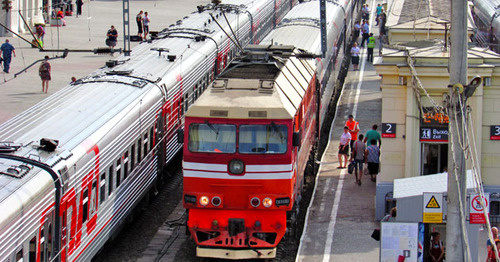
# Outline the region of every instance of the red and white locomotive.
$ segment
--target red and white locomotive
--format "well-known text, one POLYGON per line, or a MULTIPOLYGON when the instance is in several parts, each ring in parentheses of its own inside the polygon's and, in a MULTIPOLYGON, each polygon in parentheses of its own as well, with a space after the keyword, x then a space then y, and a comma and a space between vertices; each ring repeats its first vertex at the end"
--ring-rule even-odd
POLYGON ((329 75, 337 76, 343 57, 343 47, 346 30, 344 22, 349 22, 350 18, 345 10, 352 10, 350 5, 344 7, 336 3, 327 2, 328 51, 323 59, 318 57, 321 51, 318 1, 309 1, 295 6, 277 27, 262 41, 260 46, 251 46, 246 56, 236 59, 186 113, 184 135, 183 165, 184 187, 183 203, 188 212, 188 228, 197 245, 197 256, 235 259, 258 258, 273 258, 276 254, 276 247, 287 231, 287 226, 294 224, 304 182, 304 171, 313 146, 318 140, 318 132, 333 92, 333 85, 326 85, 329 75))
POLYGON ((236 51, 235 41, 244 45, 259 42, 289 10, 295 1, 256 0, 231 0, 222 5, 200 6, 198 10, 161 32, 150 42, 142 44, 133 49, 130 57, 119 57, 103 68, 65 88, 0 126, 0 261, 89 261, 123 223, 124 219, 162 176, 168 163, 181 148, 176 139, 177 129, 182 126, 185 112, 205 89, 218 72, 225 68, 236 51), (228 32, 234 32, 230 40, 228 32))

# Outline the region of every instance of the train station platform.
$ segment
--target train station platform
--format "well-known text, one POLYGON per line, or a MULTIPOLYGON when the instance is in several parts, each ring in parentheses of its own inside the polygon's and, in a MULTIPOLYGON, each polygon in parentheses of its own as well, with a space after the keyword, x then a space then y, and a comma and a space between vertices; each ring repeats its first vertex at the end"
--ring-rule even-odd
MULTIPOLYGON (((343 90, 338 102, 335 116, 330 133, 329 143, 321 160, 320 167, 317 178, 315 191, 309 209, 296 261, 379 261, 379 242, 371 239, 372 230, 380 227, 379 222, 375 221, 375 200, 376 184, 370 180, 370 176, 362 176, 362 186, 355 185, 355 178, 353 174, 348 174, 346 169, 337 169, 339 139, 349 115, 353 115, 360 125, 360 134, 365 134, 375 124, 381 125, 381 104, 380 79, 371 63, 366 61, 366 48, 362 48, 359 71, 353 71, 351 66, 346 79, 343 90)), ((372 25, 373 34, 378 36, 378 29, 372 25)), ((375 60, 378 53, 378 45, 374 50, 375 60)))
MULTIPOLYGON (((38 74, 39 62, 23 72, 26 67, 47 55, 50 57, 61 56, 63 52, 40 52, 30 44, 16 36, 0 37, 0 44, 4 43, 7 37, 15 48, 16 57, 12 58, 10 73, 6 74, 0 70, 0 102, 2 106, 0 110, 0 124, 29 108, 69 84, 73 75, 78 79, 86 76, 99 68, 104 66, 106 61, 117 58, 119 54, 98 55, 90 52, 70 52, 66 58, 50 60, 52 68, 52 79, 49 84, 48 94, 42 93, 41 80, 38 74)), ((123 48, 122 1, 94 0, 85 2, 81 15, 77 18, 75 13, 71 16, 64 17, 67 26, 53 27, 49 25, 45 26, 44 48, 54 50, 58 49, 89 50, 106 47, 105 42, 107 31, 113 24, 118 31, 118 42, 116 48, 123 48)), ((187 14, 196 11, 196 6, 208 2, 200 0, 177 1, 171 0, 162 1, 148 0, 130 0, 130 35, 137 35, 137 26, 135 22, 135 17, 140 10, 148 11, 151 20, 150 31, 159 31, 173 24, 187 14)), ((27 32, 20 35, 30 41, 34 38, 27 32)), ((140 44, 137 42, 131 42, 131 48, 140 44)))

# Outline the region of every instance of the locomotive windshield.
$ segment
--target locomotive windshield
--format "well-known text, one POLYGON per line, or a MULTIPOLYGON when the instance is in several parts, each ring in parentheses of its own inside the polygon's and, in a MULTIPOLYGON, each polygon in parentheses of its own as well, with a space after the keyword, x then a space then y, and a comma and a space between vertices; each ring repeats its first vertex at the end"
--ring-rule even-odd
POLYGON ((189 138, 188 149, 192 152, 201 152, 224 153, 236 153, 236 125, 214 124, 206 123, 204 124, 191 124, 189 128, 189 138))
POLYGON ((241 125, 239 129, 239 153, 262 154, 276 154, 285 153, 287 149, 287 127, 284 125, 278 125, 274 124, 268 125, 241 125))

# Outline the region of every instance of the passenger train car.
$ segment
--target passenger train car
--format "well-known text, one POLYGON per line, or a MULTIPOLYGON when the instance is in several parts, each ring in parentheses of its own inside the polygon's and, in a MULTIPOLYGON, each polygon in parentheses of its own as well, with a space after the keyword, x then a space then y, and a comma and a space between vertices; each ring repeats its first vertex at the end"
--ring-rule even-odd
POLYGON ((208 84, 229 62, 237 51, 236 46, 259 42, 295 4, 295 0, 231 0, 222 5, 199 6, 198 10, 162 31, 150 41, 141 44, 132 50, 131 56, 122 56, 108 62, 106 66, 58 92, 0 126, 0 261, 89 261, 123 223, 124 219, 164 174, 166 165, 181 148, 176 138, 178 128, 182 126, 185 112, 206 88, 208 84))
POLYGON ((482 41, 486 42, 490 49, 500 54, 500 42, 499 44, 500 36, 500 0, 473 0, 474 8, 473 14, 475 17, 475 21, 477 26, 480 31, 476 34, 476 38, 481 38, 482 41))
POLYGON ((328 50, 325 57, 321 59, 321 42, 318 0, 298 4, 288 13, 280 24, 259 45, 250 47, 246 56, 236 59, 186 113, 184 133, 183 168, 184 184, 183 203, 188 212, 188 229, 196 243, 198 256, 232 259, 273 258, 276 254, 276 246, 295 223, 304 182, 304 171, 310 155, 319 137, 319 130, 333 92, 333 86, 327 82, 330 73, 335 78, 341 69, 346 35, 346 24, 351 18, 345 10, 354 10, 350 5, 342 6, 335 2, 327 2, 328 50))

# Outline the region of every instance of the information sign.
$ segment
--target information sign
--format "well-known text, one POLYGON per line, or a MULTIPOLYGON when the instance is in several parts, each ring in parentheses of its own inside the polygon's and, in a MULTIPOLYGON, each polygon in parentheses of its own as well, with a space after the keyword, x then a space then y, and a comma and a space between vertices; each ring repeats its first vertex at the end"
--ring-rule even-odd
POLYGON ((380 257, 380 261, 394 261, 417 262, 419 253, 418 247, 419 239, 419 223, 410 223, 388 222, 383 222, 381 225, 381 236, 380 257))
POLYGON ((492 125, 494 126, 490 126, 490 140, 500 140, 500 125, 492 125))
POLYGON ((396 123, 382 123, 382 137, 385 138, 396 138, 396 123))
MULTIPOLYGON (((475 194, 471 194, 469 198, 469 223, 472 224, 484 224, 486 223, 486 219, 484 215, 483 208, 480 204, 480 196, 475 194)), ((484 201, 486 206, 486 210, 489 217, 489 194, 485 192, 484 197, 484 201)))
POLYGON ((443 221, 443 207, 442 209, 443 198, 442 193, 432 193, 424 192, 423 195, 423 223, 442 223, 443 221))
POLYGON ((423 107, 422 112, 420 126, 420 141, 443 142, 448 142, 448 138, 449 134, 448 128, 449 120, 448 116, 442 113, 434 111, 434 108, 430 107, 423 107))

